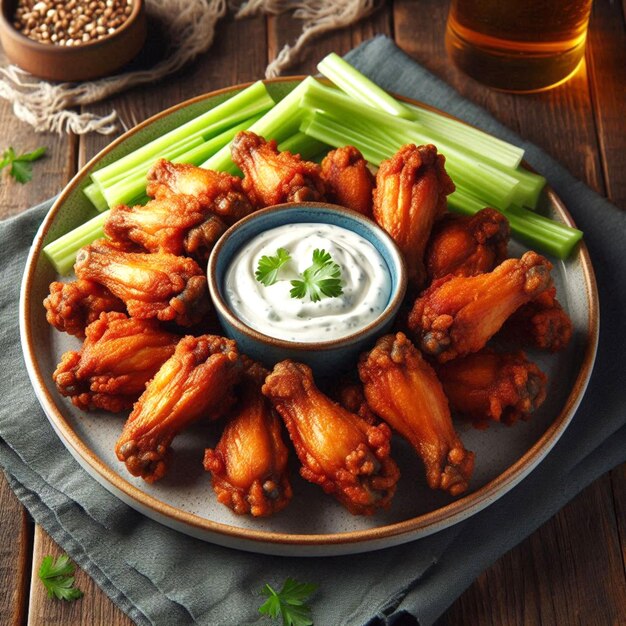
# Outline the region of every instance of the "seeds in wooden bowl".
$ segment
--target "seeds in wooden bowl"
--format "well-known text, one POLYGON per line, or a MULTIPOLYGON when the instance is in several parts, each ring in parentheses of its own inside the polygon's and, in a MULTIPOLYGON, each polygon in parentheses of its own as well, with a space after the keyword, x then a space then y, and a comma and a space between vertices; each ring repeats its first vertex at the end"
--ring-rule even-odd
POLYGON ((76 46, 98 40, 112 34, 124 24, 133 11, 133 0, 18 0, 13 22, 15 28, 26 36, 41 43, 65 46, 76 46))

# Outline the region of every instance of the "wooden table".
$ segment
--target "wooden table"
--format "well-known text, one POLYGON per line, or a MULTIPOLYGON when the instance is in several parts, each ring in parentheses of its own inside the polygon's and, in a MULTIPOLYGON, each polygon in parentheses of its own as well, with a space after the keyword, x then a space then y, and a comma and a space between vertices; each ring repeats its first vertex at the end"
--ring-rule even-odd
MULTIPOLYGON (((341 54, 376 34, 388 34, 411 56, 459 90, 465 96, 490 110, 498 119, 560 160, 572 173, 622 208, 626 208, 626 68, 625 0, 595 0, 586 63, 569 83, 544 94, 517 96, 493 92, 468 79, 448 63, 442 43, 448 4, 437 0, 395 0, 353 28, 318 39, 293 73, 313 73, 316 62, 331 50, 341 54)), ((599 478, 542 527, 484 572, 441 618, 441 625, 553 625, 626 623, 626 470, 623 466, 599 478)), ((85 593, 83 600, 69 604, 49 600, 35 574, 43 556, 63 552, 32 520, 0 477, 0 624, 54 625, 59 624, 130 625, 130 621, 82 571, 76 580, 85 593)), ((128 127, 165 108, 203 92, 262 77, 266 65, 286 41, 293 41, 300 25, 288 16, 221 21, 212 50, 186 69, 156 85, 133 90, 88 110, 103 113, 115 108, 128 127)), ((33 182, 23 187, 3 178, 0 188, 0 217, 12 216, 57 193, 82 165, 110 141, 112 136, 35 135, 27 125, 15 120, 8 104, 0 99, 1 149, 11 145, 24 151, 46 144, 49 157, 35 165, 33 182)))

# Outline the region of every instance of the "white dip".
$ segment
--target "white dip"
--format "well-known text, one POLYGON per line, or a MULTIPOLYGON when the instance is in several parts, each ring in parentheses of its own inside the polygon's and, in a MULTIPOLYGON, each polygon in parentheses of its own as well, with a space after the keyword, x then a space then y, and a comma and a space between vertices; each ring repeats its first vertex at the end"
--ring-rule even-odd
POLYGON ((235 256, 225 274, 224 296, 233 312, 247 325, 266 335, 285 340, 301 342, 312 342, 333 340, 353 333, 366 326, 380 315, 388 303, 391 289, 391 277, 385 261, 371 243, 352 231, 331 224, 300 223, 281 226, 264 232, 251 239, 235 256), (337 297, 324 297, 317 302, 311 302, 310 298, 298 299, 290 297, 291 280, 298 279, 300 274, 312 264, 312 256, 315 249, 324 249, 341 268, 342 295, 337 297), (278 248, 285 248, 292 258, 280 268, 277 283, 267 286, 256 280, 255 275, 259 260, 264 255, 275 256, 278 248))

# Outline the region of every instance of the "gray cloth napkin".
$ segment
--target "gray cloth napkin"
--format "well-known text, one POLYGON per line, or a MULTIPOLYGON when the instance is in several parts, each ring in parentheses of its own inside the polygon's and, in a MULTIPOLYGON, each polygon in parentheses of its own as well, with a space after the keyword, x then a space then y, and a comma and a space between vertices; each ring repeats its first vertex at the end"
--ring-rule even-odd
POLYGON ((22 362, 17 317, 19 283, 30 244, 50 202, 0 224, 0 303, 0 461, 12 488, 34 518, 137 624, 235 626, 270 622, 256 612, 263 599, 258 594, 265 583, 280 585, 287 576, 320 585, 312 601, 315 624, 323 626, 414 623, 413 616, 423 625, 431 624, 486 567, 536 529, 585 486, 626 458, 626 375, 621 358, 626 351, 622 322, 626 313, 623 277, 626 273, 626 215, 578 181, 538 148, 525 142, 407 57, 389 39, 379 36, 348 54, 349 60, 383 87, 434 105, 492 133, 526 147, 529 164, 547 176, 585 234, 599 282, 602 328, 595 370, 584 400, 566 433, 545 460, 516 488, 474 517, 427 538, 394 548, 356 556, 328 558, 281 558, 256 555, 216 546, 182 535, 140 515, 107 492, 78 466, 57 438, 35 399, 22 362))

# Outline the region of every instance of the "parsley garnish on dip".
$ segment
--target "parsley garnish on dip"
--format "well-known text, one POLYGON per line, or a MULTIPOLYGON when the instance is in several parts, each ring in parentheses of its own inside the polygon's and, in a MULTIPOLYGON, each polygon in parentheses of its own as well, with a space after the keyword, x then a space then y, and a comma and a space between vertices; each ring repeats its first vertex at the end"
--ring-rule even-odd
POLYGON ((250 240, 235 256, 225 274, 224 295, 231 309, 247 325, 264 334, 280 339, 307 343, 334 340, 356 332, 376 319, 388 305, 391 289, 391 276, 385 261, 372 244, 354 232, 331 224, 301 223, 290 224, 267 230, 250 240))

